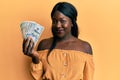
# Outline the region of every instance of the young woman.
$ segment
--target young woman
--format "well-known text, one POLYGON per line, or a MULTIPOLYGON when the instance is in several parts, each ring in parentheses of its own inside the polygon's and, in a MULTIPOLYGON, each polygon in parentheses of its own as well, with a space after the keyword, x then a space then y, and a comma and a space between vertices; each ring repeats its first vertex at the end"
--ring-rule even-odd
POLYGON ((52 25, 52 29, 53 37, 46 39, 42 40, 39 44, 37 51, 34 50, 34 43, 32 39, 31 38, 27 38, 27 39, 23 41, 23 53, 26 55, 31 57, 32 59, 31 67, 30 71, 32 75, 35 80, 93 80, 94 68, 93 57, 92 53, 92 49, 89 43, 80 39, 78 39, 78 27, 76 22, 77 18, 77 11, 73 5, 67 2, 58 2, 54 7, 51 13, 52 25))

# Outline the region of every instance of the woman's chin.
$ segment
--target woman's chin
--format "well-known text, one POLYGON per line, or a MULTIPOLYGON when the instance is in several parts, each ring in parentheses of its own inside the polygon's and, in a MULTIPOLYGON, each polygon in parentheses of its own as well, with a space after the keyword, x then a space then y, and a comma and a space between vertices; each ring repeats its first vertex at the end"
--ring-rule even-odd
POLYGON ((55 37, 59 39, 63 39, 64 37, 64 35, 56 35, 55 37))

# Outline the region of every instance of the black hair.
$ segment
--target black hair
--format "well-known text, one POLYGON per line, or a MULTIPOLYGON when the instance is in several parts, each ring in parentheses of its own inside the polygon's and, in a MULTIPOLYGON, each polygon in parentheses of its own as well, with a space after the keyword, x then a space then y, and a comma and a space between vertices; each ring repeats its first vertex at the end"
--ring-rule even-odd
MULTIPOLYGON (((76 8, 71 3, 68 3, 68 2, 60 2, 55 5, 51 13, 51 19, 54 16, 54 14, 56 11, 59 11, 64 14, 65 16, 69 17, 71 20, 73 25, 71 28, 71 33, 75 37, 78 38, 78 34, 80 33, 78 32, 78 26, 76 22, 77 21, 77 11, 76 8)), ((53 41, 51 46, 47 55, 48 56, 52 50, 55 48, 56 45, 56 37, 55 36, 53 37, 53 41)), ((53 34, 53 35, 55 35, 53 34)), ((48 62, 48 63, 50 63, 48 62)), ((52 31, 53 32, 53 31, 52 31)), ((47 59, 48 60, 48 59, 47 59)))
POLYGON ((73 26, 71 28, 71 33, 73 36, 78 38, 79 31, 78 30, 78 26, 76 22, 77 20, 77 11, 75 7, 70 3, 66 2, 60 2, 56 4, 53 9, 51 13, 51 19, 53 17, 55 12, 58 11, 59 11, 65 15, 66 16, 70 18, 72 22, 73 26))

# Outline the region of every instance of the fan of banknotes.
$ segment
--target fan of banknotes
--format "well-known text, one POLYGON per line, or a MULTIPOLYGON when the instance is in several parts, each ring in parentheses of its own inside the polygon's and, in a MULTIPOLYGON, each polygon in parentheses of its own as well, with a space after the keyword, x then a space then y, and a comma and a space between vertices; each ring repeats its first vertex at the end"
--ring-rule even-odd
POLYGON ((40 37, 44 29, 45 28, 36 22, 32 21, 24 21, 22 22, 21 22, 20 26, 23 38, 26 39, 28 37, 32 37, 32 38, 35 43, 36 44, 40 37))

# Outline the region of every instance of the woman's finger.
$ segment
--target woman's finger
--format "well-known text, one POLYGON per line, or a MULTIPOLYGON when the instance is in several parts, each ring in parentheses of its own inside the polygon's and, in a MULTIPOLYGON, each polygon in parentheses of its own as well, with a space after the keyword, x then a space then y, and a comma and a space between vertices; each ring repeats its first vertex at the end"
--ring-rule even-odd
POLYGON ((26 54, 26 45, 27 39, 24 39, 23 42, 23 47, 22 45, 23 49, 23 53, 26 54))
POLYGON ((27 52, 29 44, 30 40, 30 38, 27 38, 25 45, 25 54, 27 54, 28 50, 27 52))
POLYGON ((23 54, 25 51, 25 44, 26 40, 24 38, 22 46, 23 54))
POLYGON ((32 39, 30 39, 29 44, 27 50, 28 51, 27 54, 28 55, 32 54, 32 49, 34 41, 33 43, 32 39))
POLYGON ((32 52, 34 48, 34 42, 32 38, 31 43, 30 55, 32 55, 32 52))

